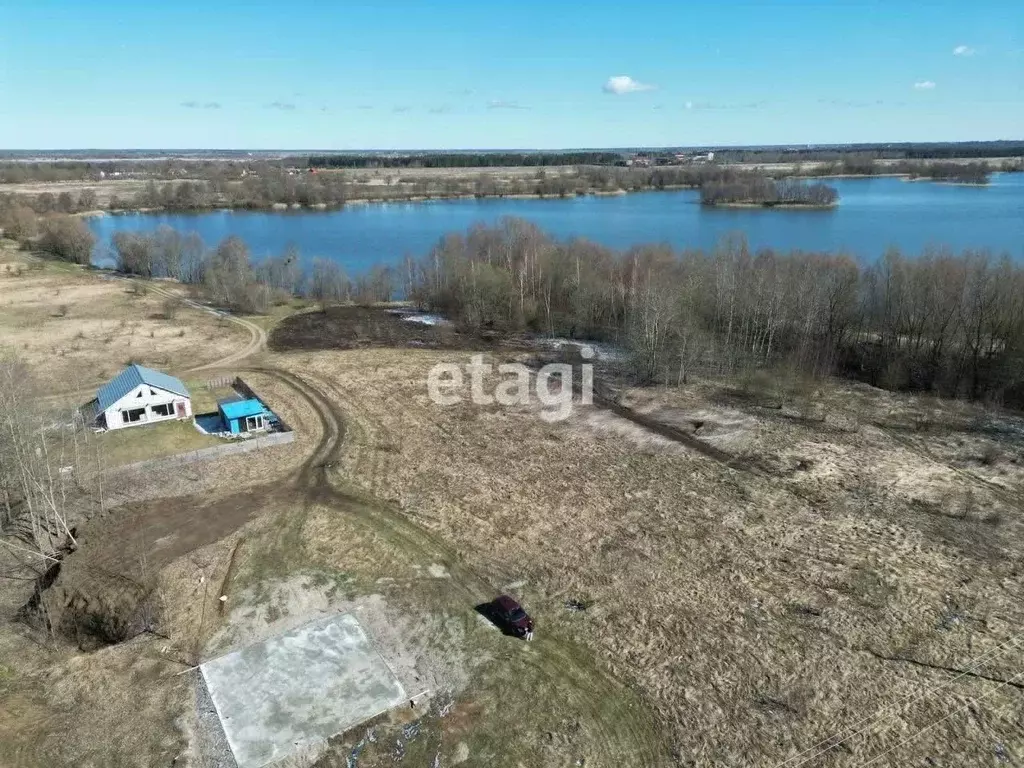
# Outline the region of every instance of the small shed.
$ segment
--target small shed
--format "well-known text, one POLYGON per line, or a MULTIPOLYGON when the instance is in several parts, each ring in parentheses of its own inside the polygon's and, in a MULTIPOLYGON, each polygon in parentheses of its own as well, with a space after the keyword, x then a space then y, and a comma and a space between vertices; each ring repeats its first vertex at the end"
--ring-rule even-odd
POLYGON ((259 399, 252 398, 240 400, 229 400, 218 402, 218 410, 227 431, 233 434, 266 430, 270 425, 272 414, 259 399))

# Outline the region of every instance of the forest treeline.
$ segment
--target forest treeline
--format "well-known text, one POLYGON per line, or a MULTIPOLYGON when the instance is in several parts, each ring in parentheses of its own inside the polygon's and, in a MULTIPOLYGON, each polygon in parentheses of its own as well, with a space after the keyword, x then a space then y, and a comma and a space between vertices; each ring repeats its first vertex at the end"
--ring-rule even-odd
POLYGON ((308 157, 307 163, 310 168, 369 169, 384 168, 474 168, 538 166, 613 165, 624 161, 624 153, 609 151, 567 151, 563 152, 452 152, 397 154, 335 154, 308 157))
MULTIPOLYGON (((254 157, 233 153, 225 157, 194 156, 147 159, 141 156, 50 160, 0 160, 0 184, 73 181, 80 182, 120 179, 167 181, 182 180, 221 182, 241 179, 247 176, 324 169, 366 171, 389 169, 453 169, 515 167, 539 167, 569 169, 577 166, 622 167, 633 154, 657 166, 687 165, 693 150, 667 148, 635 152, 623 150, 584 150, 557 152, 470 152, 368 153, 274 156, 255 153, 254 157)), ((715 164, 807 164, 797 175, 896 173, 909 173, 926 161, 946 161, 957 158, 991 162, 994 158, 1011 158, 1004 163, 997 163, 996 170, 1019 170, 1024 153, 1024 142, 1003 141, 942 144, 903 144, 789 148, 714 148, 715 164)))
POLYGON ((919 143, 857 144, 834 146, 723 148, 716 150, 716 159, 725 162, 760 163, 837 162, 868 163, 878 160, 947 160, 955 158, 986 159, 1024 156, 1024 141, 1004 140, 995 141, 919 143))
POLYGON ((739 374, 779 367, 810 376, 847 375, 883 387, 998 400, 1024 406, 1024 267, 984 251, 956 253, 933 248, 911 257, 892 249, 870 264, 860 264, 848 255, 751 249, 741 237, 728 237, 712 250, 674 250, 666 245, 646 245, 618 252, 584 240, 556 241, 526 221, 509 219, 494 227, 478 226, 465 233, 449 235, 403 276, 407 295, 425 308, 445 314, 467 329, 493 328, 608 341, 627 349, 633 374, 641 381, 684 381, 689 373, 739 374))
POLYGON ((838 201, 838 193, 835 188, 821 183, 809 184, 793 179, 775 180, 769 177, 753 174, 734 180, 715 180, 704 183, 700 188, 701 203, 705 205, 753 204, 769 207, 777 205, 798 205, 816 207, 831 207, 838 201))

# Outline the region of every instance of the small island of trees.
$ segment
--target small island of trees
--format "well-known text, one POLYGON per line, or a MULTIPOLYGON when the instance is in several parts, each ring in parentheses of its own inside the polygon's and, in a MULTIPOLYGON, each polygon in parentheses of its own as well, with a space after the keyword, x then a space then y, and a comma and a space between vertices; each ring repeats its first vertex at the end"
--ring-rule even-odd
POLYGON ((792 179, 775 180, 766 176, 752 175, 746 177, 729 180, 720 180, 708 181, 700 186, 701 204, 709 206, 725 206, 742 207, 757 206, 769 208, 774 207, 792 207, 831 208, 837 204, 838 194, 835 188, 821 183, 808 184, 792 179))
POLYGON ((989 183, 990 177, 989 167, 985 163, 979 162, 961 163, 953 162, 934 162, 913 168, 908 175, 912 179, 924 179, 962 184, 972 184, 983 185, 989 183))

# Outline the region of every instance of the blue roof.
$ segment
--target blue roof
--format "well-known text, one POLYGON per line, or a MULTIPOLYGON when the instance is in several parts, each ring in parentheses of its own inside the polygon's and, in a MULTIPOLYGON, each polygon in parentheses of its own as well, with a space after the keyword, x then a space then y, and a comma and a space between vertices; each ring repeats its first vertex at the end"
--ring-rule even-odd
POLYGON ((257 399, 245 399, 247 400, 221 401, 218 405, 226 420, 234 420, 245 417, 268 413, 263 404, 257 399))
POLYGON ((159 371, 133 364, 97 391, 98 411, 104 411, 138 386, 144 384, 186 397, 190 396, 186 387, 179 379, 159 371))

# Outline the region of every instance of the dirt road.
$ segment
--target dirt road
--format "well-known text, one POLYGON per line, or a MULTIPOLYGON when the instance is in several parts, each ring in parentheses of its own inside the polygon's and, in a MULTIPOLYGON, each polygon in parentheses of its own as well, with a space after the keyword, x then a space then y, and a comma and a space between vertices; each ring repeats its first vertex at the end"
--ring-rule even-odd
MULTIPOLYGON (((299 473, 296 484, 306 493, 306 501, 329 506, 349 522, 355 521, 375 537, 380 537, 409 555, 411 560, 443 563, 450 576, 450 588, 460 594, 467 613, 477 604, 490 600, 502 590, 488 575, 468 566, 448 543, 420 526, 396 509, 383 503, 370 504, 338 490, 330 482, 331 469, 337 465, 344 435, 344 418, 332 400, 338 396, 331 381, 310 375, 299 376, 279 369, 259 368, 261 372, 288 382, 316 411, 325 429, 322 439, 299 473)), ((637 705, 634 693, 597 664, 590 653, 568 638, 551 632, 539 634, 532 647, 537 652, 528 657, 534 673, 543 681, 542 690, 558 692, 567 699, 564 703, 567 709, 585 713, 589 720, 587 733, 595 737, 588 747, 587 765, 613 765, 656 766, 669 764, 668 750, 651 710, 637 705)))
POLYGON ((229 355, 188 369, 188 373, 229 367, 256 354, 265 348, 267 343, 267 334, 261 327, 250 321, 227 312, 217 310, 189 299, 185 299, 174 293, 151 282, 146 282, 146 287, 159 295, 178 300, 189 307, 213 314, 245 329, 249 334, 249 339, 245 346, 229 355))

